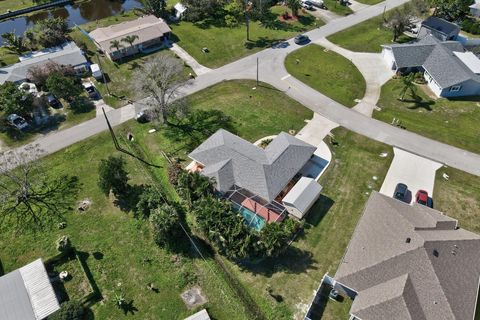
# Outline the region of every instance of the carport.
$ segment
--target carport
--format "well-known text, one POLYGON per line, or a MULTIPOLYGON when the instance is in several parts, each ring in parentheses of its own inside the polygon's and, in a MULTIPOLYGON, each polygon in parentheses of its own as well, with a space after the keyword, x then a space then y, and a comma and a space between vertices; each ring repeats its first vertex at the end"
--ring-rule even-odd
POLYGON ((403 183, 407 185, 410 192, 411 193, 409 199, 411 204, 415 199, 415 194, 420 189, 426 190, 431 198, 433 193, 436 171, 443 165, 439 163, 416 155, 394 147, 394 157, 386 176, 379 193, 392 197, 396 186, 399 183, 403 183))

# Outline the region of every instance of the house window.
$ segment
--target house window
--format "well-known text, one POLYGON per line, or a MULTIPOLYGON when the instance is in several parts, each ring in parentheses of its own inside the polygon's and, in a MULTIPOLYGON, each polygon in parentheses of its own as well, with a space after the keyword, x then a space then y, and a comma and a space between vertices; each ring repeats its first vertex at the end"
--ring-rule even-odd
POLYGON ((450 89, 451 92, 457 92, 461 90, 461 86, 452 86, 450 89))

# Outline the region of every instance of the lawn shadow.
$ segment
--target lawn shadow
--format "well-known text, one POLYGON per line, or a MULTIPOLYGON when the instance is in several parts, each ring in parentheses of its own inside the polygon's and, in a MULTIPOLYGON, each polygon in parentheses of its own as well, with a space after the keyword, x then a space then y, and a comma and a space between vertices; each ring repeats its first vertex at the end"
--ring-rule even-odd
POLYGON ((90 255, 88 252, 78 251, 77 250, 77 254, 79 261, 82 265, 85 272, 85 274, 93 290, 94 294, 92 298, 88 300, 85 306, 88 308, 90 307, 98 301, 102 300, 103 296, 95 280, 87 262, 88 259, 90 255))
POLYGON ((0 277, 4 275, 4 269, 1 259, 0 262, 0 277))
POLYGON ((164 129, 165 136, 170 140, 184 146, 178 150, 185 149, 188 151, 192 150, 210 136, 218 130, 222 128, 233 133, 235 131, 233 125, 231 117, 225 115, 222 111, 213 109, 215 110, 196 110, 189 113, 184 118, 173 118, 164 129))
POLYGON ((268 277, 270 277, 278 272, 283 272, 289 274, 300 274, 305 272, 308 270, 314 270, 317 268, 312 265, 316 262, 313 257, 312 253, 290 245, 279 257, 272 258, 268 258, 258 261, 243 261, 239 263, 240 268, 245 271, 247 271, 255 275, 259 274, 268 277))
POLYGON ((317 226, 326 215, 334 204, 335 202, 330 198, 322 194, 321 194, 319 198, 307 215, 305 220, 306 224, 305 228, 307 229, 311 226, 317 226))
POLYGON ((146 189, 146 185, 128 185, 127 192, 126 190, 125 195, 120 195, 113 201, 114 205, 118 207, 122 211, 127 213, 133 210, 136 206, 139 201, 140 196, 146 189))
POLYGON ((423 98, 418 96, 412 96, 412 99, 408 99, 398 100, 405 103, 413 103, 413 105, 406 107, 411 110, 415 110, 421 108, 422 108, 428 111, 432 111, 432 107, 431 106, 435 105, 435 101, 433 100, 423 100, 423 98))
POLYGON ((81 96, 83 97, 80 97, 75 101, 71 103, 71 109, 74 114, 88 113, 94 109, 95 109, 95 105, 91 99, 81 96))
POLYGON ((134 300, 131 300, 127 303, 123 304, 121 308, 124 313, 124 315, 128 315, 129 314, 134 315, 136 311, 137 313, 138 311, 138 310, 134 305, 134 300))
POLYGON ((265 37, 259 37, 257 40, 253 41, 251 40, 244 43, 245 48, 250 49, 248 50, 255 48, 262 48, 269 47, 279 42, 283 42, 286 40, 284 39, 272 39, 265 37))

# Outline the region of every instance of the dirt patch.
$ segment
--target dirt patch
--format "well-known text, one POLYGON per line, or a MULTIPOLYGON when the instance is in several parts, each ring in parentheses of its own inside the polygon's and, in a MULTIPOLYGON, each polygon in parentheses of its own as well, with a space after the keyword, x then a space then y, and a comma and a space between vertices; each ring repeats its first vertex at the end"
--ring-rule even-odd
POLYGON ((194 287, 182 293, 181 296, 182 299, 189 309, 192 309, 198 306, 200 306, 204 304, 208 301, 202 292, 201 288, 199 287, 194 287))

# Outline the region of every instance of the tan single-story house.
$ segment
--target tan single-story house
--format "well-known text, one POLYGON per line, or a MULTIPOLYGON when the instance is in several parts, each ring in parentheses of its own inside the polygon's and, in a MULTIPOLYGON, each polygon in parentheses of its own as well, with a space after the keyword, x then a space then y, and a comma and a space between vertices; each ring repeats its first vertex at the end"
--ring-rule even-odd
POLYGON ((134 20, 125 22, 110 26, 96 29, 88 34, 100 50, 101 49, 112 60, 116 60, 142 52, 147 53, 158 49, 162 47, 165 40, 169 38, 171 30, 165 21, 152 15, 147 15, 134 20), (131 45, 126 40, 128 37, 135 38, 131 45), (114 45, 118 41, 118 48, 114 45))

